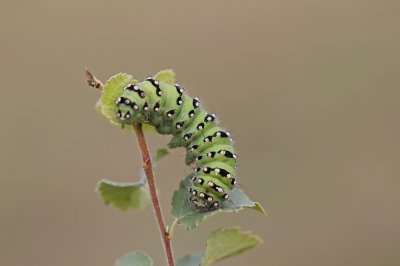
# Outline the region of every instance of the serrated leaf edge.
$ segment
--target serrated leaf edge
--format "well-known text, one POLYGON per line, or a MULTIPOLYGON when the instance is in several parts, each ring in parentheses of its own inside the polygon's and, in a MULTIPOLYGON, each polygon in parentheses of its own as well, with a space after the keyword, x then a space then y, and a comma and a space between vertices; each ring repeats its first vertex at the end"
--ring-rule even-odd
POLYGON ((238 255, 239 255, 243 253, 248 250, 258 246, 264 243, 261 237, 257 235, 256 235, 251 231, 242 231, 240 227, 229 227, 227 228, 220 228, 210 233, 207 238, 206 245, 206 249, 200 265, 201 266, 207 266, 212 264, 218 261, 238 255), (209 238, 214 234, 222 234, 228 231, 234 231, 248 239, 255 240, 256 243, 252 245, 242 249, 236 251, 231 255, 226 256, 221 258, 217 260, 206 261, 207 257, 207 249, 209 238))

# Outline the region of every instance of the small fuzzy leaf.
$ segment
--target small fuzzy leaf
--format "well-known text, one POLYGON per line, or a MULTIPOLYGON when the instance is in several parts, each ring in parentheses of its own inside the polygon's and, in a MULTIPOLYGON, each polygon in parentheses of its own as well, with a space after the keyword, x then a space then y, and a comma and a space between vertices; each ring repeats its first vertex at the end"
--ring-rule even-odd
POLYGON ((175 83, 175 79, 176 75, 173 70, 169 69, 160 71, 156 74, 155 74, 154 78, 158 80, 166 83, 174 85, 173 84, 175 83))
POLYGON ((132 183, 123 183, 115 182, 107 180, 101 180, 98 185, 97 190, 100 194, 103 200, 107 204, 113 204, 118 208, 124 211, 128 210, 129 208, 138 209, 143 209, 150 200, 149 193, 147 187, 144 182, 132 183))
POLYGON ((238 255, 250 249, 262 244, 262 239, 255 235, 250 232, 246 232, 242 231, 238 228, 221 228, 209 234, 206 245, 206 250, 200 266, 208 266, 218 261, 234 256, 238 255))
POLYGON ((176 263, 176 266, 199 266, 202 258, 203 253, 198 253, 196 254, 188 254, 183 257, 179 258, 176 263))
POLYGON ((118 110, 116 106, 109 106, 101 105, 101 112, 103 115, 111 120, 111 122, 119 124, 121 124, 121 123, 117 117, 116 112, 117 114, 117 110, 118 110))
POLYGON ((136 84, 137 82, 135 79, 134 81, 132 76, 125 73, 120 73, 113 76, 109 79, 107 81, 103 88, 102 93, 101 100, 102 98, 102 104, 105 106, 116 106, 114 101, 118 98, 117 97, 121 95, 125 86, 130 83, 132 84, 136 84))
POLYGON ((174 192, 172 200, 172 215, 178 219, 178 223, 184 226, 187 230, 191 230, 197 227, 200 222, 209 217, 217 213, 222 212, 237 212, 245 208, 249 208, 254 209, 261 212, 265 214, 262 207, 258 202, 254 202, 245 194, 243 190, 237 188, 231 191, 230 199, 226 204, 225 202, 224 208, 209 212, 200 212, 189 202, 188 197, 188 188, 190 187, 192 174, 190 175, 181 182, 178 190, 174 192))
POLYGON ((152 259, 148 255, 143 252, 130 252, 120 258, 116 261, 115 266, 152 266, 153 264, 152 259))

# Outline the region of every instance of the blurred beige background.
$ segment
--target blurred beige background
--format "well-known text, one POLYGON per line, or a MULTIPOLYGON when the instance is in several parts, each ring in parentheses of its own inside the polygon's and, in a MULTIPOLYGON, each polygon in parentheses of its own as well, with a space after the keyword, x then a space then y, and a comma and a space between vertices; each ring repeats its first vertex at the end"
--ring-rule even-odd
MULTIPOLYGON (((253 198, 263 203, 269 214, 266 218, 253 211, 221 215, 209 219, 193 232, 178 229, 173 243, 176 256, 203 249, 207 232, 222 226, 239 225, 262 236, 265 244, 241 256, 222 262, 218 265, 315 266, 400 265, 400 212, 399 181, 400 173, 399 76, 400 64, 399 1, 313 1, 303 0, 281 1, 128 1, 18 1, 2 0, 0 4, 1 141, 0 180, 0 264, 9 266, 30 265, 41 266, 112 265, 118 257, 131 250, 143 250, 153 257, 156 265, 164 265, 164 256, 152 210, 123 213, 103 204, 94 190, 97 181, 103 178, 125 181, 136 179, 141 163, 134 136, 120 131, 97 114, 93 107, 100 93, 85 86, 83 70, 86 65, 103 81, 117 72, 126 71, 141 79, 162 69, 172 68, 177 72, 179 81, 194 95, 199 97, 209 110, 218 114, 224 126, 233 132, 239 154, 241 183, 253 198)), ((179 181, 191 170, 183 164, 183 150, 177 150, 157 167, 157 179, 165 214, 170 224, 170 198, 179 181)), ((153 134, 148 138, 153 148, 168 142, 169 138, 153 134)))

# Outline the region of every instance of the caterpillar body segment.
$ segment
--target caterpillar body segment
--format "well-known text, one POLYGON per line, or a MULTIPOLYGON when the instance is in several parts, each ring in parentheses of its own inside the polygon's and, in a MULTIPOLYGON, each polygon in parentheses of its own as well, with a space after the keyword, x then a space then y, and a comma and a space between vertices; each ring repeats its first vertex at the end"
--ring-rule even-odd
POLYGON ((170 148, 182 147, 186 149, 185 163, 195 168, 195 174, 192 179, 192 184, 188 191, 188 199, 199 211, 210 211, 224 207, 224 203, 229 200, 230 194, 237 184, 236 159, 235 151, 232 145, 232 140, 229 133, 220 127, 215 115, 207 112, 201 108, 199 99, 191 97, 184 92, 183 88, 176 84, 175 85, 159 81, 150 77, 145 80, 136 84, 127 84, 122 93, 115 101, 117 108, 117 116, 123 125, 132 125, 136 123, 148 123, 154 126, 159 133, 173 135, 169 144, 170 148))

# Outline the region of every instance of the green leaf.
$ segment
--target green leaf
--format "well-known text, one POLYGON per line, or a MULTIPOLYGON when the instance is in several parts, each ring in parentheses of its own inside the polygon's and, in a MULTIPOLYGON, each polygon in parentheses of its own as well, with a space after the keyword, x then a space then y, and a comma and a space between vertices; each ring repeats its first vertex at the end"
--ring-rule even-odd
POLYGON ((165 148, 158 148, 155 153, 155 154, 153 158, 154 163, 158 162, 160 160, 168 155, 169 155, 170 151, 169 149, 165 148))
POLYGON ((117 260, 115 264, 115 266, 152 266, 153 264, 152 260, 148 255, 143 252, 130 252, 125 255, 117 260))
POLYGON ((178 259, 175 265, 178 266, 199 266, 202 258, 203 253, 199 253, 195 254, 191 254, 185 255, 185 256, 178 259))
POLYGON ((265 215, 267 215, 266 211, 265 210, 262 205, 258 202, 255 202, 255 205, 254 205, 248 208, 250 208, 256 210, 260 212, 265 215))
POLYGON ((241 254, 246 251, 259 245, 263 242, 261 238, 249 232, 240 231, 240 228, 221 228, 209 234, 206 245, 206 249, 205 254, 201 263, 201 266, 208 266, 218 261, 234 256, 241 254))
POLYGON ((125 86, 130 83, 135 84, 139 81, 133 80, 132 76, 125 73, 120 73, 113 76, 109 79, 107 81, 103 88, 102 93, 101 100, 102 98, 102 104, 105 106, 116 106, 115 101, 117 97, 121 95, 125 86))
POLYGON ((156 74, 155 74, 154 78, 158 80, 166 83, 171 84, 173 85, 175 82, 175 77, 176 75, 173 70, 169 69, 160 71, 156 74))
POLYGON ((143 123, 142 126, 143 131, 150 132, 157 132, 156 128, 152 125, 148 123, 143 123))
POLYGON ((97 103, 96 107, 98 110, 101 105, 101 113, 109 119, 112 124, 121 125, 121 123, 117 115, 117 106, 115 103, 116 99, 122 94, 124 87, 128 84, 135 84, 139 81, 134 80, 132 76, 125 73, 120 73, 111 77, 106 83, 103 88, 101 98, 101 104, 97 103))
POLYGON ((115 182, 107 180, 103 180, 98 183, 97 190, 100 194, 103 200, 107 204, 113 204, 118 208, 124 211, 128 210, 129 208, 138 209, 143 209, 150 200, 150 196, 147 187, 144 182, 132 183, 123 183, 115 182))
POLYGON ((209 217, 217 213, 222 212, 237 212, 245 208, 250 208, 258 211, 265 214, 264 210, 258 202, 254 202, 245 194, 243 190, 237 188, 231 191, 230 197, 229 201, 225 203, 224 208, 219 209, 211 212, 200 212, 189 202, 188 197, 188 189, 191 183, 192 174, 187 177, 181 182, 178 190, 174 192, 172 200, 172 215, 178 219, 178 223, 184 226, 187 230, 191 230, 197 227, 200 222, 209 217))

